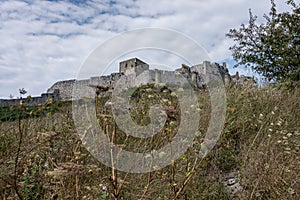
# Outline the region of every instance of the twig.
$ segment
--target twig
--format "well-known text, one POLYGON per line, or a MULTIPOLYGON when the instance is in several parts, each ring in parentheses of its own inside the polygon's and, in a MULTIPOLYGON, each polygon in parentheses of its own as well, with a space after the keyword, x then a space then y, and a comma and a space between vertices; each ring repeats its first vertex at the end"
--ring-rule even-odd
POLYGON ((192 177, 192 176, 195 172, 196 166, 199 166, 203 159, 203 157, 201 160, 197 165, 198 157, 196 157, 193 167, 190 173, 182 185, 177 192, 174 198, 172 199, 175 200, 176 200, 184 189, 185 187, 189 182, 192 177))
POLYGON ((75 179, 76 182, 76 186, 75 184, 76 192, 76 199, 80 199, 79 194, 79 179, 77 174, 75 178, 76 180, 75 179))
POLYGON ((22 142, 23 138, 23 128, 21 122, 21 115, 19 114, 18 120, 19 136, 20 134, 18 145, 17 152, 15 160, 14 173, 14 188, 18 197, 22 200, 23 199, 18 189, 18 185, 17 181, 18 177, 18 172, 17 172, 19 164, 19 157, 21 149, 22 142))
POLYGON ((140 199, 140 200, 144 199, 145 196, 149 188, 152 181, 151 178, 151 172, 148 173, 148 178, 147 185, 146 185, 143 193, 141 198, 140 199))

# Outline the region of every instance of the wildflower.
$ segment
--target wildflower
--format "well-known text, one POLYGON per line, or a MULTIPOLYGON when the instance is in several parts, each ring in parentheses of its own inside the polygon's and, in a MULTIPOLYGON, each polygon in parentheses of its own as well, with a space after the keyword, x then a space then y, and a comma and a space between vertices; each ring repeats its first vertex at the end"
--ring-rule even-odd
POLYGON ((280 133, 284 135, 286 134, 286 131, 285 130, 281 130, 280 133))
POLYGON ((285 140, 289 139, 285 136, 281 137, 285 140))
POLYGON ((287 136, 287 137, 291 137, 292 135, 292 133, 288 133, 287 136))
POLYGON ((49 105, 53 104, 53 99, 52 98, 48 98, 46 102, 46 104, 50 104, 49 105))
POLYGON ((195 134, 196 138, 197 137, 203 136, 202 135, 201 131, 197 131, 195 134))
POLYGON ((25 105, 25 101, 21 100, 20 99, 19 105, 22 110, 24 109, 25 105))
POLYGON ((170 124, 171 126, 175 126, 176 125, 176 121, 171 121, 170 124))
POLYGON ((288 188, 288 193, 291 195, 295 194, 295 192, 293 188, 288 188))
POLYGON ((102 191, 107 191, 107 186, 105 185, 102 186, 102 191))
POLYGON ((267 130, 271 132, 274 130, 270 128, 267 130))
POLYGON ((291 151, 291 148, 287 147, 284 149, 287 151, 291 151))
POLYGON ((278 121, 276 124, 276 125, 281 126, 282 122, 281 124, 281 121, 278 121))
MULTIPOLYGON (((83 187, 89 191, 92 189, 90 188, 92 187, 88 186, 83 187)), ((86 196, 82 198, 88 198, 86 196)))
POLYGON ((274 125, 273 121, 272 123, 270 123, 271 126, 275 126, 274 125))
POLYGON ((290 170, 287 166, 286 168, 285 166, 284 171, 289 173, 290 171, 290 170))
POLYGON ((273 115, 275 115, 275 112, 273 111, 270 113, 273 115))
POLYGON ((162 179, 166 178, 167 174, 167 172, 166 172, 162 174, 161 178, 164 178, 162 179))
POLYGON ((271 134, 268 134, 268 137, 271 138, 271 134))
POLYGON ((279 144, 283 142, 280 140, 277 141, 278 145, 279 144))
POLYGON ((176 95, 175 91, 174 93, 173 91, 171 94, 172 97, 175 97, 176 95))
POLYGON ((263 114, 261 112, 259 115, 260 120, 262 117, 263 119, 263 114))
POLYGON ((264 167, 265 167, 266 170, 268 170, 270 166, 269 165, 267 162, 264 167))

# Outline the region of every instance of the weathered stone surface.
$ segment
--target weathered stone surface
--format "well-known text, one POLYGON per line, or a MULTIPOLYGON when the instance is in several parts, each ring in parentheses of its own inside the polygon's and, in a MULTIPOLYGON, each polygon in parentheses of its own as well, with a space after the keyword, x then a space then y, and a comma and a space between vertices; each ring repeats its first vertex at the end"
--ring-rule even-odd
POLYGON ((59 95, 60 90, 58 89, 54 89, 52 93, 45 93, 38 97, 33 97, 18 99, 0 99, 0 105, 3 106, 7 106, 24 104, 29 106, 43 104, 49 99, 52 99, 52 102, 60 101, 60 93, 59 95))
MULTIPOLYGON (((31 102, 25 100, 26 105, 35 105, 45 103, 49 97, 54 101, 70 101, 75 99, 90 98, 94 98, 96 93, 97 86, 101 85, 110 87, 107 93, 114 89, 116 82, 122 78, 122 80, 127 87, 137 87, 146 83, 157 83, 176 84, 182 87, 187 83, 191 84, 194 88, 201 88, 209 82, 219 79, 221 74, 222 81, 226 84, 230 83, 232 79, 225 64, 221 65, 207 61, 204 62, 191 67, 184 65, 180 68, 174 71, 167 71, 155 69, 156 70, 149 70, 149 65, 146 63, 136 58, 135 58, 120 62, 119 73, 113 73, 107 76, 97 76, 82 80, 66 80, 57 82, 50 87, 45 94, 43 94, 39 97, 33 97, 31 102), (181 77, 183 77, 188 81, 183 82, 181 77)), ((3 106, 16 105, 20 103, 20 99, 0 99, 0 105, 3 106)), ((238 83, 245 83, 250 77, 243 77, 243 81, 237 76, 233 76, 233 80, 238 83)), ((99 95, 106 96, 105 92, 99 95)))
POLYGON ((222 181, 228 193, 231 197, 235 197, 235 196, 237 193, 242 191, 243 189, 242 185, 240 183, 239 172, 231 172, 229 173, 224 175, 223 179, 222 181))

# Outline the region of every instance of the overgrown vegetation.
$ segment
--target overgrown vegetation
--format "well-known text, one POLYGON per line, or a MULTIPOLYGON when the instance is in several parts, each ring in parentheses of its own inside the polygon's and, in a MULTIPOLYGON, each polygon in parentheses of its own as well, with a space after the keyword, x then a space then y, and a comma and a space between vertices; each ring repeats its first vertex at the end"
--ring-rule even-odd
MULTIPOLYGON (((54 112, 47 110, 47 115, 33 116, 29 115, 25 117, 22 113, 27 111, 25 107, 17 107, 13 110, 5 109, 6 116, 18 116, 8 120, 3 120, 0 125, 0 199, 159 199, 300 199, 299 159, 300 155, 300 90, 284 91, 272 88, 243 88, 235 85, 227 88, 227 113, 225 126, 222 136, 213 150, 202 160, 198 159, 198 153, 210 116, 210 106, 208 94, 204 91, 199 92, 199 105, 193 105, 201 115, 198 132, 192 145, 184 155, 169 166, 151 173, 141 174, 132 174, 121 172, 103 165, 90 154, 78 139, 71 114, 72 112, 70 104, 63 104, 54 112), (237 172, 243 189, 233 196, 229 195, 222 181, 229 172, 237 172)), ((97 114, 101 127, 105 129, 108 137, 116 136, 114 142, 130 150, 143 151, 159 147, 170 141, 175 134, 180 112, 177 107, 175 95, 164 86, 149 85, 139 88, 134 94, 131 103, 135 107, 131 111, 132 118, 141 125, 149 123, 148 112, 149 104, 161 103, 166 108, 167 120, 163 130, 151 139, 144 139, 130 138, 118 130, 112 117, 110 108, 105 105, 109 98, 99 98, 97 102, 98 106, 97 114)))
POLYGON ((51 99, 49 99, 45 104, 37 106, 27 106, 20 101, 20 105, 8 106, 0 106, 0 121, 13 121, 18 119, 19 118, 23 119, 31 117, 38 117, 52 113, 57 112, 62 105, 62 103, 60 102, 56 102, 53 104, 51 99))
POLYGON ((262 24, 257 24, 257 17, 252 14, 251 9, 249 12, 250 15, 249 24, 242 24, 239 29, 231 29, 226 35, 235 41, 235 43, 230 49, 232 52, 233 58, 237 61, 236 66, 242 65, 243 66, 250 67, 270 81, 276 81, 291 88, 296 87, 300 78, 300 24, 300 5, 293 0, 288 0, 287 3, 291 8, 291 12, 286 12, 278 13, 276 6, 275 1, 271 0, 272 6, 268 15, 264 15, 265 20, 266 22, 262 24))

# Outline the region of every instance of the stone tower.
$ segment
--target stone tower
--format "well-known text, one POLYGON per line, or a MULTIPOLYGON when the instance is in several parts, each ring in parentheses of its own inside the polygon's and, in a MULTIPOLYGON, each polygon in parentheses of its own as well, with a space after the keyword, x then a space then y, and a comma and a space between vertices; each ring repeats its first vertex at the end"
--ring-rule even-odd
POLYGON ((147 70, 149 70, 149 65, 146 63, 142 61, 137 58, 134 58, 120 62, 119 67, 119 72, 126 75, 133 74, 138 75, 143 72, 147 70))

